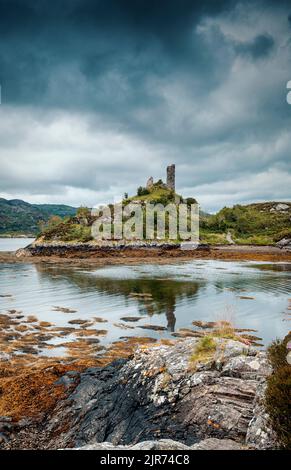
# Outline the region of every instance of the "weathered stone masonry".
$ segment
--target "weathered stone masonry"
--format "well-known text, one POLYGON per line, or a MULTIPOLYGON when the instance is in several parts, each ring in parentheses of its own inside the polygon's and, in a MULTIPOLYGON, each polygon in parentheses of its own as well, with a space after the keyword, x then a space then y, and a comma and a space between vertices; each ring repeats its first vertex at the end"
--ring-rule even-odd
POLYGON ((167 184, 168 188, 174 191, 175 191, 175 164, 174 164, 167 166, 167 184))

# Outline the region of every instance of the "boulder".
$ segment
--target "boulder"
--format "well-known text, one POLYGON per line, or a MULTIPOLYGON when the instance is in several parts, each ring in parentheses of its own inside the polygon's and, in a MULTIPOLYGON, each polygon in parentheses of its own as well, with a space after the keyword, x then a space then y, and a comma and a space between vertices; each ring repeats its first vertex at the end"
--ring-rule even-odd
POLYGON ((75 450, 105 450, 109 451, 114 450, 181 450, 185 451, 190 450, 242 450, 247 449, 236 442, 229 439, 222 439, 210 438, 204 440, 197 444, 190 446, 185 445, 180 442, 175 441, 168 439, 163 439, 155 441, 144 441, 134 445, 124 446, 115 446, 109 442, 97 443, 89 445, 74 449, 75 450))
POLYGON ((275 208, 278 211, 284 211, 289 210, 289 205, 284 203, 278 203, 275 208))
POLYGON ((281 239, 280 241, 276 243, 276 246, 282 249, 289 250, 287 251, 291 250, 291 238, 286 238, 288 237, 281 239))
POLYGON ((283 213, 289 210, 291 206, 288 204, 282 203, 278 203, 270 209, 270 212, 279 212, 283 213))

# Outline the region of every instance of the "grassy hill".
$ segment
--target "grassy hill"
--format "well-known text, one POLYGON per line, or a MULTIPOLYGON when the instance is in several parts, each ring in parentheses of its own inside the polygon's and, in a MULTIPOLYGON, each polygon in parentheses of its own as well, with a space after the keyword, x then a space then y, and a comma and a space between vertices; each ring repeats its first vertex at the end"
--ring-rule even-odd
POLYGON ((76 213, 76 209, 72 207, 64 205, 48 204, 30 204, 24 201, 15 199, 16 200, 7 200, 3 198, 0 198, 0 236, 11 235, 36 235, 39 231, 39 225, 42 221, 44 223, 49 220, 51 216, 56 216, 63 217, 72 216, 76 213))
MULTIPOLYGON (((122 202, 129 203, 135 201, 146 203, 158 204, 159 203, 165 205, 165 206, 170 203, 187 203, 188 205, 193 204, 198 202, 195 198, 183 198, 183 197, 167 187, 161 180, 160 180, 153 184, 152 188, 149 191, 147 188, 139 187, 136 195, 127 199, 122 202)), ((208 214, 202 213, 206 216, 208 214)))
POLYGON ((158 203, 166 205, 182 199, 180 195, 176 194, 173 190, 170 189, 160 180, 153 184, 150 190, 141 186, 137 190, 137 194, 123 201, 126 204, 134 201, 137 202, 147 203, 158 204, 158 203))
MULTIPOLYGON (((91 227, 96 218, 93 217, 90 210, 85 208, 79 208, 76 215, 67 220, 52 221, 46 226, 40 235, 42 240, 49 241, 79 242, 86 242, 92 240, 91 231, 91 227)), ((196 202, 192 197, 185 200, 179 195, 172 190, 171 190, 161 181, 157 181, 150 190, 141 187, 137 189, 137 194, 131 197, 126 197, 123 201, 124 206, 135 202, 140 202, 144 208, 146 203, 158 204, 159 203, 165 205, 170 203, 187 202, 188 204, 196 202)), ((124 221, 130 217, 124 217, 124 221)), ((167 219, 166 221, 166 228, 167 226, 167 219)))
POLYGON ((255 203, 247 205, 236 205, 230 208, 225 207, 216 214, 202 220, 200 226, 200 231, 202 239, 211 243, 227 243, 226 234, 230 233, 231 237, 236 244, 250 244, 263 245, 272 244, 287 236, 291 236, 291 203, 279 202, 265 202, 263 203, 255 203))
MULTIPOLYGON (((216 214, 210 215, 200 210, 200 239, 202 243, 217 244, 227 244, 232 241, 237 244, 272 245, 284 237, 291 236, 291 203, 272 202, 244 205, 236 205, 230 208, 225 207, 216 214)), ((84 242, 92 240, 91 227, 95 219, 91 214, 90 209, 82 208, 77 211, 77 214, 64 220, 54 219, 46 226, 41 234, 42 239, 46 241, 55 240, 69 242, 84 242)), ((124 205, 134 202, 141 202, 144 207, 146 203, 163 204, 184 202, 189 205, 197 201, 193 198, 184 198, 168 188, 162 181, 157 181, 150 189, 139 187, 135 196, 127 197, 122 201, 124 205)))

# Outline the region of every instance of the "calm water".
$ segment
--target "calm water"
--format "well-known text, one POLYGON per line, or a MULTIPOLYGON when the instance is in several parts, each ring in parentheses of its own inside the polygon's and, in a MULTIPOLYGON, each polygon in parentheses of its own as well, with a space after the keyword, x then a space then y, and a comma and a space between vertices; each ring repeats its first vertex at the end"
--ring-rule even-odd
POLYGON ((107 335, 102 339, 102 343, 108 343, 125 336, 171 337, 171 333, 182 327, 191 327, 192 320, 206 320, 231 319, 238 328, 252 328, 257 330, 265 345, 277 337, 282 337, 290 330, 291 324, 290 306, 291 290, 291 264, 272 264, 243 262, 201 261, 200 260, 172 265, 109 266, 101 268, 85 269, 69 266, 42 264, 0 264, 0 295, 11 295, 11 297, 0 297, 0 312, 4 313, 9 309, 19 309, 26 315, 36 315, 39 319, 52 322, 59 326, 68 325, 68 320, 79 319, 89 319, 97 316, 106 319, 109 323, 103 323, 99 326, 108 330, 107 335), (123 324, 133 326, 133 329, 124 329, 120 325, 122 316, 134 316, 143 317, 138 322, 123 324), (168 331, 158 332, 142 329, 137 326, 146 324, 166 326, 168 331), (54 306, 66 307, 78 311, 75 313, 64 313, 53 310, 54 306), (151 294, 151 298, 134 297, 133 293, 151 294), (253 297, 252 299, 240 297, 253 297))
POLYGON ((23 248, 33 242, 35 240, 32 238, 0 238, 0 251, 15 251, 21 248, 23 248))

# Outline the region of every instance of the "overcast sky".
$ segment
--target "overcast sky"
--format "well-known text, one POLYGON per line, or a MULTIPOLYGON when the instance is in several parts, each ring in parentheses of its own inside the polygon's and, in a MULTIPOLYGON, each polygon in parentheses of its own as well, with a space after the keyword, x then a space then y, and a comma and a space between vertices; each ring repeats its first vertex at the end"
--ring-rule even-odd
POLYGON ((291 78, 291 1, 250 1, 130 0, 0 0, 0 82, 2 90, 2 103, 0 107, 0 197, 18 198, 37 203, 49 202, 92 206, 101 202, 111 202, 126 191, 133 195, 138 185, 145 185, 147 177, 164 178, 167 164, 176 163, 177 190, 184 195, 196 197, 206 211, 214 211, 225 205, 268 200, 291 200, 291 106, 286 103, 286 84, 291 78))

